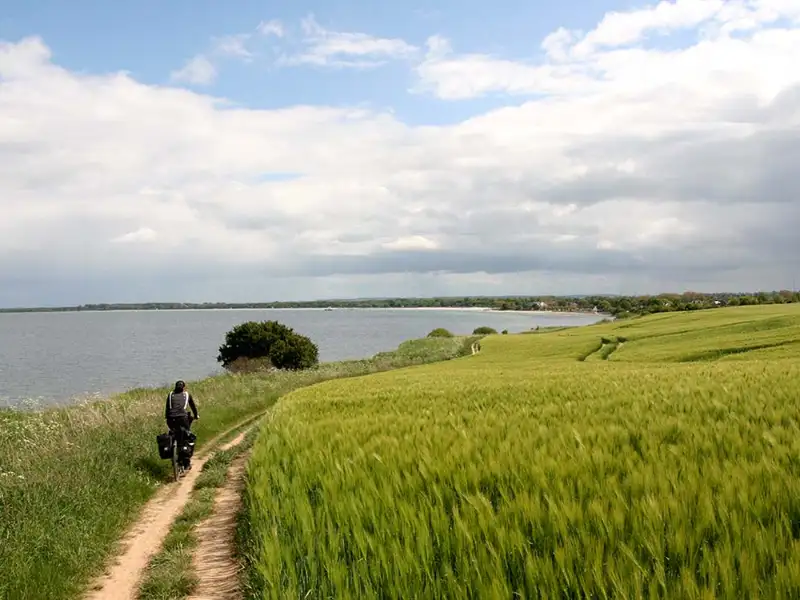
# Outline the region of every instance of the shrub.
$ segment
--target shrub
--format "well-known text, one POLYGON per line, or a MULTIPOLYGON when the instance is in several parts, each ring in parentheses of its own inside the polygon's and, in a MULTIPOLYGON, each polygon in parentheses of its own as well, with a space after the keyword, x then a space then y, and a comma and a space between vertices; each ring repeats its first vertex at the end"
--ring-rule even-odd
POLYGON ((503 335, 508 335, 508 333, 509 333, 507 329, 505 329, 500 333, 503 335))
POLYGON ((474 335, 486 335, 497 334, 496 330, 490 327, 486 326, 477 327, 473 332, 474 335))
POLYGON ((307 337, 296 333, 293 329, 275 321, 254 322, 250 321, 238 325, 226 334, 225 343, 220 347, 217 359, 227 370, 239 359, 268 359, 273 368, 295 370, 310 368, 318 363, 318 347, 307 337))
POLYGON ((226 368, 229 372, 237 374, 248 374, 269 372, 275 368, 268 357, 255 358, 239 357, 229 363, 226 368))
POLYGON ((452 333, 448 330, 443 328, 438 328, 431 331, 426 337, 454 337, 452 333))

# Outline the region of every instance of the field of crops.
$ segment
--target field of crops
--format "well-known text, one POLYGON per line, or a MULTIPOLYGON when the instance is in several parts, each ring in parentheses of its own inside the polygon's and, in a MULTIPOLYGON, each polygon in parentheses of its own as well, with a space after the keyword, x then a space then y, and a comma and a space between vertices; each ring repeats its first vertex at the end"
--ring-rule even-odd
POLYGON ((675 313, 577 329, 484 338, 481 353, 450 362, 325 383, 293 393, 281 400, 259 438, 249 465, 245 518, 239 534, 248 558, 250 594, 265 598, 800 598, 800 305, 785 305, 675 313))

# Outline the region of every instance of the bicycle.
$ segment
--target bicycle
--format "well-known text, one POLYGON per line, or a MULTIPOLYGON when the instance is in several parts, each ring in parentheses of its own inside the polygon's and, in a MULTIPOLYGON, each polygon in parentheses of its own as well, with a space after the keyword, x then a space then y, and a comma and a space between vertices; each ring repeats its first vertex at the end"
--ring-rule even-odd
POLYGON ((171 435, 171 458, 173 473, 174 481, 178 481, 185 472, 184 468, 181 464, 179 460, 179 453, 177 441, 176 436, 171 435))
POLYGON ((196 437, 190 430, 194 418, 190 413, 188 416, 189 424, 189 428, 185 430, 184 440, 184 446, 179 448, 177 443, 178 433, 176 430, 169 429, 170 443, 170 450, 169 452, 172 465, 174 481, 178 481, 182 475, 184 475, 186 471, 182 464, 181 457, 181 452, 190 452, 189 457, 193 456, 193 447, 196 437))

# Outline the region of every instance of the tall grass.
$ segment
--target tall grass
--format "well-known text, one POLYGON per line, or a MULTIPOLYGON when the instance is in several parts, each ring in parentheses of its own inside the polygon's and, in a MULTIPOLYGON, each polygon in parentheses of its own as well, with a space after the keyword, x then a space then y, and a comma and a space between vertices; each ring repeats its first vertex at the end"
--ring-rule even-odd
MULTIPOLYGON (((250 598, 800 598, 800 365, 800 351, 793 358, 721 360, 680 363, 675 360, 715 345, 722 349, 741 342, 727 330, 731 322, 767 319, 773 312, 756 309, 723 309, 704 319, 689 315, 637 319, 635 326, 608 325, 536 335, 486 338, 482 354, 471 359, 327 383, 292 393, 278 404, 256 442, 247 472, 246 518, 239 530, 239 544, 247 557, 250 598), (616 331, 625 341, 608 360, 580 360, 616 331), (667 344, 649 360, 635 346, 644 340, 656 351, 655 335, 667 344)), ((783 340, 800 321, 800 312, 788 307, 785 322, 770 325, 773 339, 783 340)))
MULTIPOLYGON (((168 462, 158 458, 154 435, 164 430, 163 409, 166 390, 139 389, 107 401, 34 413, 0 410, 0 598, 22 600, 47 598, 51 600, 75 597, 99 570, 125 528, 134 520, 141 506, 168 478, 168 462)), ((265 375, 222 375, 190 385, 202 417, 192 428, 198 435, 198 451, 213 437, 239 422, 268 408, 285 392, 332 378, 346 377, 428 361, 450 358, 469 352, 469 338, 408 341, 392 353, 383 353, 370 360, 326 364, 312 370, 291 373, 276 372, 265 375)))

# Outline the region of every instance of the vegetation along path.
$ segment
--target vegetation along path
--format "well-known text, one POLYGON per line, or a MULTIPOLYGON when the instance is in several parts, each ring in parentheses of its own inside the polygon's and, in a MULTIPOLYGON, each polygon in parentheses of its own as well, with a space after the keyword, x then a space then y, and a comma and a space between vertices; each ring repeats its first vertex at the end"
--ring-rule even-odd
MULTIPOLYGON (((136 600, 138 585, 144 570, 163 542, 172 523, 188 501, 192 490, 205 464, 214 452, 194 458, 192 469, 176 483, 165 487, 146 505, 139 520, 133 526, 123 540, 124 549, 108 572, 95 583, 86 600, 136 600)), ((245 435, 244 431, 227 443, 220 446, 219 450, 224 451, 241 443, 245 435)))

